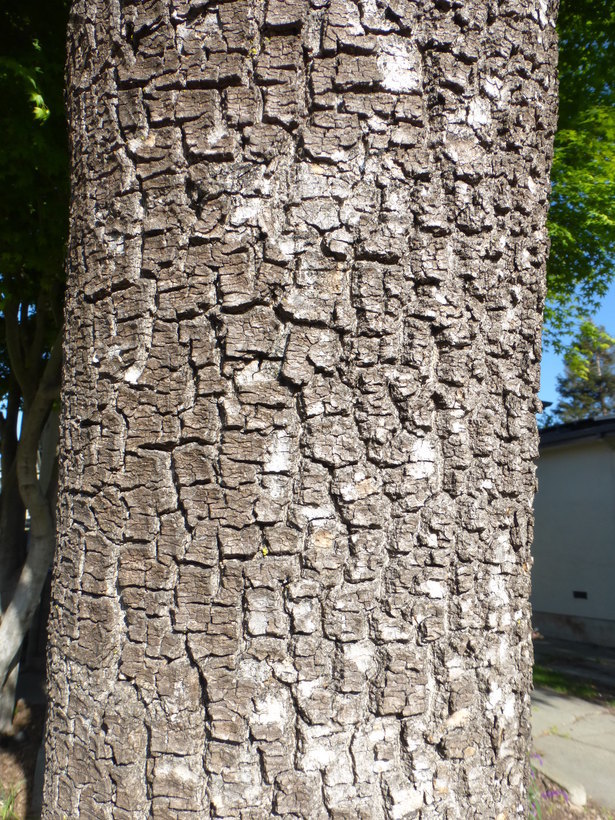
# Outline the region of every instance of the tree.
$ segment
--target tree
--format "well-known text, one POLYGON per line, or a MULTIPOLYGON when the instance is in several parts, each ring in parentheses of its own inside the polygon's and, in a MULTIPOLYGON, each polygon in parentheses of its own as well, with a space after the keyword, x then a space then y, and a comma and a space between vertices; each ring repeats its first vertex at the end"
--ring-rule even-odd
POLYGON ((524 813, 532 649, 528 598, 541 311, 543 303, 549 168, 556 106, 554 6, 546 3, 354 2, 118 2, 77 0, 69 24, 68 97, 73 179, 67 297, 58 545, 50 628, 50 669, 44 817, 124 817, 518 817, 524 813))
MULTIPOLYGON (((0 209, 0 235, 3 291, 0 303, 0 320, 4 320, 5 304, 13 315, 13 351, 29 349, 26 362, 38 357, 38 367, 30 368, 29 381, 37 385, 54 340, 60 336, 66 201, 67 193, 61 95, 66 0, 51 3, 30 0, 3 12, 0 76, 5 104, 1 114, 4 144, 0 165, 3 193, 0 209), (31 346, 34 323, 40 327, 36 338, 45 342, 31 346), (46 124, 44 130, 33 126, 34 120, 46 124)), ((560 18, 560 95, 562 99, 559 134, 556 139, 554 182, 550 226, 553 247, 549 264, 546 341, 561 349, 563 334, 575 324, 579 315, 596 306, 612 279, 611 259, 615 242, 612 188, 613 124, 613 72, 610 54, 615 14, 605 0, 580 3, 572 0, 563 0, 560 18)), ((26 557, 25 506, 18 484, 16 466, 24 406, 18 379, 19 361, 12 362, 6 345, 0 345, 0 391, 7 415, 0 431, 4 468, 0 507, 0 600, 5 610, 9 603, 26 557)), ((40 582, 45 578, 49 549, 42 553, 37 583, 27 582, 19 619, 9 619, 0 638, 5 650, 0 663, 0 681, 12 666, 11 675, 0 696, 0 732, 10 726, 17 669, 16 653, 38 599, 40 582)), ((39 431, 28 425, 30 442, 22 441, 21 450, 34 452, 39 431)), ((52 481, 48 501, 50 510, 54 507, 52 481)))
POLYGON ((0 13, 0 87, 3 102, 0 117, 3 145, 0 157, 0 381, 0 451, 1 464, 0 533, 0 733, 11 728, 20 647, 38 603, 49 568, 54 544, 55 483, 52 470, 38 468, 43 433, 58 395, 61 357, 60 340, 68 195, 66 134, 62 108, 62 70, 67 2, 43 3, 39 0, 28 0, 0 13), (29 534, 25 533, 26 507, 29 515, 29 534))
POLYGON ((546 340, 561 351, 564 337, 588 315, 595 311, 613 279, 615 247, 615 72, 612 47, 615 41, 615 8, 609 0, 561 0, 558 25, 560 39, 559 60, 559 118, 552 175, 552 190, 549 220, 551 251, 548 264, 548 298, 545 314, 546 340))
POLYGON ((565 355, 565 373, 557 378, 557 388, 560 398, 550 420, 562 423, 611 415, 615 412, 615 339, 607 333, 603 327, 598 327, 589 319, 581 324, 578 334, 565 355))

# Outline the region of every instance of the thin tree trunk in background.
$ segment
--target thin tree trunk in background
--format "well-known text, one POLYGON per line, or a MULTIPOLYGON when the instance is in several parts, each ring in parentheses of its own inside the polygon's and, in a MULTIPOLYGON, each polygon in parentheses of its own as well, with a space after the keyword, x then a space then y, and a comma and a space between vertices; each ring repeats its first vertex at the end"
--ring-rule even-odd
MULTIPOLYGON (((1 438, 2 449, 0 463, 2 467, 0 502, 0 617, 7 609, 19 577, 19 571, 24 561, 26 540, 25 523, 25 510, 19 491, 17 478, 16 457, 18 443, 17 428, 20 400, 21 396, 14 378, 10 383, 5 415, 2 425, 1 438)), ((6 734, 11 731, 16 700, 16 690, 20 664, 16 663, 0 690, 0 734, 6 734)))
POLYGON ((23 561, 26 537, 24 529, 25 511, 19 492, 16 465, 16 456, 18 444, 17 427, 21 395, 14 379, 10 382, 5 414, 2 421, 1 438, 1 462, 2 468, 0 502, 0 609, 5 610, 17 579, 17 573, 23 561))
POLYGON ((58 548, 49 634, 51 650, 44 817, 149 818, 512 818, 525 814, 531 664, 529 583, 541 310, 543 301, 548 179, 556 104, 554 3, 533 0, 354 3, 349 0, 206 3, 78 1, 73 8, 69 36, 69 103, 74 164, 65 356, 58 548))
POLYGON ((11 732, 22 646, 40 602, 42 589, 48 577, 55 544, 55 513, 57 482, 57 440, 58 414, 52 412, 53 402, 58 398, 61 372, 61 338, 45 356, 45 343, 50 329, 48 300, 44 296, 34 305, 9 299, 3 306, 4 341, 10 362, 10 377, 7 402, 0 429, 1 440, 2 488, 0 505, 0 734, 11 732), (45 426, 49 428, 50 416, 55 416, 55 441, 48 433, 41 439, 45 426), (29 516, 29 527, 26 531, 26 508, 29 516))
POLYGON ((6 683, 11 669, 17 661, 19 653, 41 599, 41 594, 49 573, 55 546, 55 518, 47 491, 51 488, 53 496, 55 487, 42 487, 39 475, 39 446, 44 428, 58 394, 62 353, 59 337, 51 350, 31 401, 24 411, 22 427, 16 454, 16 470, 20 496, 30 516, 27 551, 14 590, 0 622, 0 688, 6 683))

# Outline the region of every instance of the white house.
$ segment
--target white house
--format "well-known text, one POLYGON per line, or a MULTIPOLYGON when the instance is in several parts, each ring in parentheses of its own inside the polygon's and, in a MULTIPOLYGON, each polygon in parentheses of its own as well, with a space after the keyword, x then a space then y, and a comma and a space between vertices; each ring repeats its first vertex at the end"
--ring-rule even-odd
POLYGON ((534 625, 544 636, 577 640, 615 647, 615 417, 571 423, 545 429, 541 432, 540 455, 538 466, 539 487, 535 503, 535 525, 532 605, 534 610, 534 625))

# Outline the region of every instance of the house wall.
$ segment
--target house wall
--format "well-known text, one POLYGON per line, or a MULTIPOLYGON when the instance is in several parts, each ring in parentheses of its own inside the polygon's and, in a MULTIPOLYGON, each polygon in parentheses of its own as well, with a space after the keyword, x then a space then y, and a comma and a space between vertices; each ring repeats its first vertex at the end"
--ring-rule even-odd
POLYGON ((615 647, 615 439, 605 439, 589 439, 542 448, 538 466, 539 489, 535 502, 535 523, 533 585, 534 624, 545 636, 583 640, 615 647), (587 598, 574 597, 574 591, 587 594, 587 598))

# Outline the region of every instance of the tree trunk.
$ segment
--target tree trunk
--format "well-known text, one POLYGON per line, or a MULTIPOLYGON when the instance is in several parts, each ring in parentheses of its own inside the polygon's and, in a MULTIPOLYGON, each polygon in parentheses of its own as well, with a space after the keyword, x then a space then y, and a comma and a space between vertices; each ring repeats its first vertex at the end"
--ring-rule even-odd
POLYGON ((512 818, 525 812, 532 647, 528 598, 537 403, 549 172, 556 96, 554 10, 552 0, 485 2, 248 0, 226 3, 78 1, 73 8, 69 36, 69 93, 73 183, 63 409, 58 548, 52 605, 45 817, 147 818, 512 818))
MULTIPOLYGON (((16 456, 18 444, 17 427, 20 401, 21 397, 15 379, 10 379, 5 416, 2 420, 0 433, 1 437, 1 463, 2 467, 0 501, 0 621, 11 600, 25 556, 26 533, 25 528, 25 510, 19 491, 17 476, 16 456)), ((19 666, 16 662, 0 690, 0 735, 11 732, 16 699, 16 690, 19 671, 19 666)))
POLYGON ((18 445, 18 436, 17 429, 21 395, 15 380, 10 378, 7 398, 5 416, 0 418, 0 462, 2 466, 0 501, 0 612, 5 610, 12 595, 17 579, 19 570, 24 559, 26 538, 25 527, 25 510, 19 491, 17 476, 16 456, 18 445))
POLYGON ((55 548, 55 518, 47 491, 51 490, 55 501, 55 487, 50 486, 51 471, 46 466, 47 486, 42 486, 39 474, 39 446, 44 428, 58 393, 61 364, 61 345, 59 337, 51 350, 31 403, 24 410, 22 428, 16 455, 16 469, 20 496, 30 515, 27 554, 8 605, 2 614, 0 625, 0 691, 6 684, 13 685, 10 673, 18 659, 18 655, 40 601, 43 588, 48 575, 55 548))
MULTIPOLYGON (((0 734, 10 733, 12 726, 21 649, 40 601, 41 593, 48 576, 55 545, 54 509, 56 504, 57 448, 58 415, 50 409, 59 392, 61 350, 59 340, 44 364, 44 370, 29 402, 23 406, 20 435, 17 439, 17 417, 20 394, 17 390, 9 398, 3 433, 2 464, 8 468, 2 478, 2 493, 0 497, 0 613, 0 734), (25 530, 25 510, 27 506, 30 518, 29 534, 25 530)), ((30 367, 27 371, 32 378, 34 368, 30 367)), ((40 354, 34 359, 37 365, 41 358, 40 354)))

